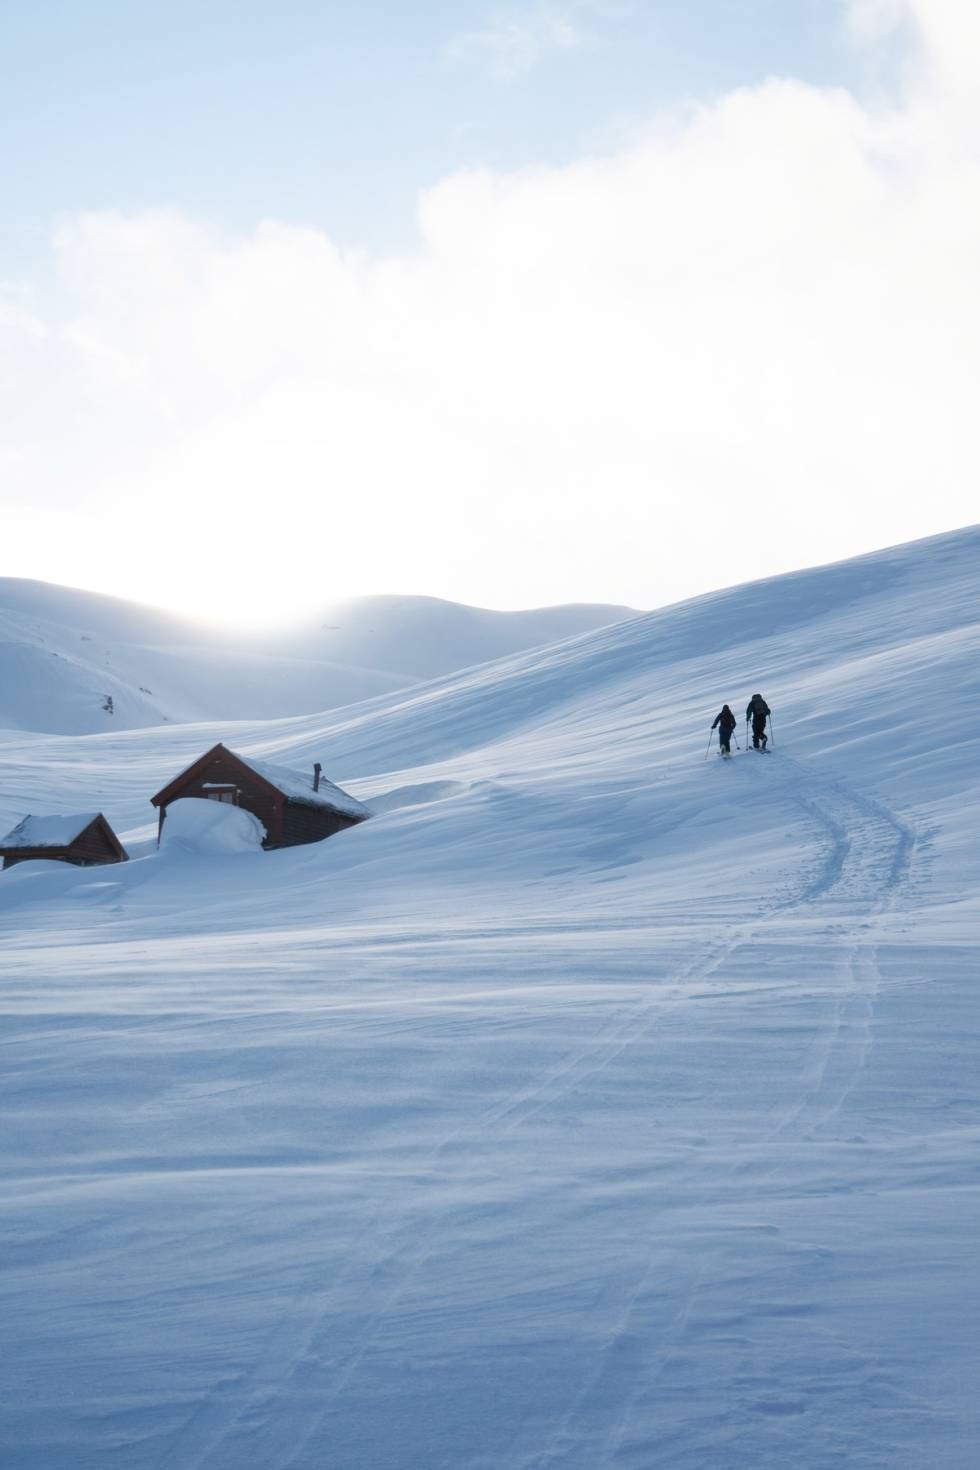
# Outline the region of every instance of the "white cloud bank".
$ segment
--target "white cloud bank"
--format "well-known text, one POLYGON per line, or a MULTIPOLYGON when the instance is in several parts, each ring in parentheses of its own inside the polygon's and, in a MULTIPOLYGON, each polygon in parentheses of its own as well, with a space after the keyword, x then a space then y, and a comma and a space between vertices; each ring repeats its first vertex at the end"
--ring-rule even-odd
POLYGON ((340 254, 321 233, 268 222, 245 240, 229 240, 174 214, 90 215, 64 222, 56 240, 57 292, 43 311, 11 293, 0 319, 0 386, 15 412, 0 441, 6 507, 0 573, 42 576, 204 610, 261 617, 362 590, 418 591, 503 607, 595 598, 643 605, 976 520, 980 362, 980 150, 978 17, 971 0, 907 0, 900 12, 916 36, 907 94, 890 108, 864 106, 848 93, 779 80, 723 97, 619 156, 505 177, 482 173, 452 177, 421 198, 419 251, 390 261, 340 254))

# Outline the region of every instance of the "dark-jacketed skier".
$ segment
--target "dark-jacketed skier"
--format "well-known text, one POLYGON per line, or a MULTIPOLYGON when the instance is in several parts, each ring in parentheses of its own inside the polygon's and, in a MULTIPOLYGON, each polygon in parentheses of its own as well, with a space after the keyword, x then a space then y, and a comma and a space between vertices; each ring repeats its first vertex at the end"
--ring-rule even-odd
POLYGON ((730 746, 731 737, 737 722, 729 706, 725 704, 715 719, 711 727, 712 731, 717 727, 719 731, 720 754, 724 757, 730 757, 731 753, 730 746))
POLYGON ((768 742, 768 737, 766 733, 766 722, 771 712, 768 705, 760 694, 756 693, 752 696, 746 711, 746 722, 751 721, 752 729, 752 742, 755 749, 766 749, 768 742))

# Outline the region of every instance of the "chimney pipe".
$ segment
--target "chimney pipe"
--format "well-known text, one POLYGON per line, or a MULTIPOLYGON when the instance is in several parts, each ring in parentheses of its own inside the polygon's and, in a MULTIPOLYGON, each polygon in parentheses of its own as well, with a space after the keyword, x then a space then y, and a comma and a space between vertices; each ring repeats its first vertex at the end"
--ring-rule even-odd
POLYGON ((322 767, 320 762, 314 763, 313 769, 314 773, 313 788, 314 792, 318 792, 322 767))

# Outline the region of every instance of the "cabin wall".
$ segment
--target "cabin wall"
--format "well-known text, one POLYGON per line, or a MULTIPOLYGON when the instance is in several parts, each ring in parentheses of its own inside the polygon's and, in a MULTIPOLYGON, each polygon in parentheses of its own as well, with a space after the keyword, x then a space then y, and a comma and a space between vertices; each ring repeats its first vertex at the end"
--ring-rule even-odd
POLYGON ((271 792, 248 772, 220 755, 216 755, 201 770, 179 787, 169 801, 186 798, 215 799, 212 788, 217 785, 228 785, 234 788, 235 804, 252 813, 261 821, 267 832, 266 846, 280 845, 282 798, 271 792))
POLYGON ((116 851, 107 838, 103 830, 97 825, 86 829, 69 847, 66 854, 66 860, 79 865, 91 865, 117 862, 127 860, 118 856, 116 851))
POLYGON ((94 828, 82 833, 69 847, 51 848, 27 848, 6 851, 3 862, 3 870, 12 867, 20 862, 38 860, 66 862, 73 865, 84 866, 111 864, 127 860, 127 857, 119 857, 100 828, 94 828))
POLYGON ((70 855, 66 848, 26 848, 7 854, 4 858, 3 869, 11 868, 21 862, 38 860, 64 862, 81 866, 87 865, 84 859, 80 860, 70 855))
POLYGON ((268 847, 300 845, 322 840, 346 828, 357 824, 357 819, 322 808, 316 808, 288 801, 284 805, 281 837, 279 841, 266 843, 268 847))

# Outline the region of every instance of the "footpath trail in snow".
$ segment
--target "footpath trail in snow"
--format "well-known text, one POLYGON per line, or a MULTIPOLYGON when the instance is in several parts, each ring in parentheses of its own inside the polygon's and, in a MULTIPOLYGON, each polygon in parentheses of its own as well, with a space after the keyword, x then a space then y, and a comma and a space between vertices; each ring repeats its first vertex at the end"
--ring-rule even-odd
POLYGON ((138 860, 88 871, 32 863, 0 876, 3 1029, 0 1326, 3 1464, 21 1470, 351 1467, 664 1470, 974 1467, 978 1434, 978 939, 977 533, 971 532, 716 596, 317 719, 146 731, 77 740, 0 735, 0 818, 41 803, 106 810, 138 860), (226 733, 233 747, 285 763, 314 760, 380 814, 328 843, 274 854, 152 849, 146 799, 179 764, 226 733), (775 752, 702 760, 704 731, 725 698, 737 709, 760 686, 778 715, 775 752))

